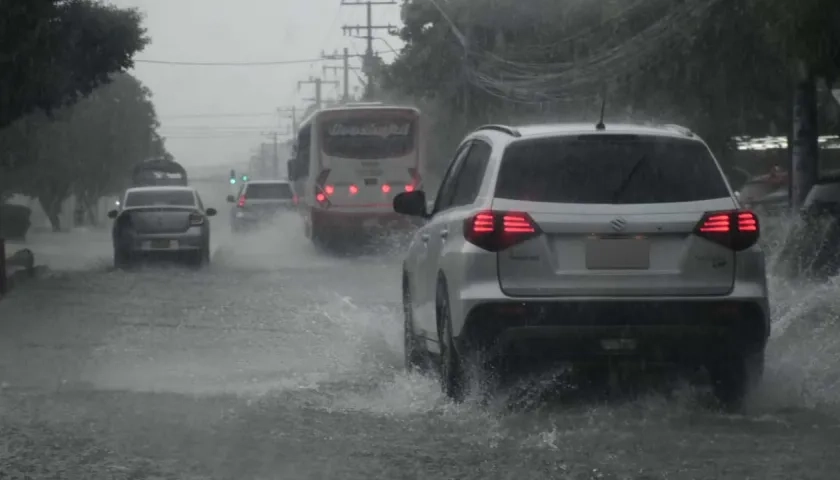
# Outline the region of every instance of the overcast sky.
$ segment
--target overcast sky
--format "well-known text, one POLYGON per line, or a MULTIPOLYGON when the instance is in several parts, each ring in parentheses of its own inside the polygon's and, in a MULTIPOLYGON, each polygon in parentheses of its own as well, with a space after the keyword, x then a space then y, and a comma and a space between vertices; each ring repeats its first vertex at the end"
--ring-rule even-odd
MULTIPOLYGON (((151 89, 168 150, 184 165, 205 165, 247 162, 253 149, 262 141, 270 141, 262 132, 281 130, 284 134, 291 124, 289 119, 281 119, 276 109, 297 106, 299 111, 307 105, 305 98, 314 96, 314 85, 302 85, 298 92, 298 81, 321 75, 327 80, 341 80, 341 72, 323 71, 323 65, 341 66, 341 60, 283 65, 261 66, 201 66, 137 63, 132 73, 151 89)), ((365 23, 365 6, 341 6, 341 0, 110 0, 120 7, 137 7, 145 16, 144 23, 152 42, 136 59, 171 62, 266 62, 317 59, 323 50, 329 54, 348 46, 351 54, 365 52, 365 41, 344 35, 340 26, 365 23)), ((374 6, 373 17, 375 25, 400 25, 400 5, 374 6)), ((395 57, 387 43, 397 50, 402 47, 398 39, 383 30, 373 33, 386 41, 374 40, 374 47, 388 63, 395 57)), ((336 98, 340 91, 339 87, 325 84, 324 93, 325 98, 336 98)), ((351 90, 360 85, 351 71, 351 90)), ((353 58, 350 65, 360 67, 360 60, 353 58)))

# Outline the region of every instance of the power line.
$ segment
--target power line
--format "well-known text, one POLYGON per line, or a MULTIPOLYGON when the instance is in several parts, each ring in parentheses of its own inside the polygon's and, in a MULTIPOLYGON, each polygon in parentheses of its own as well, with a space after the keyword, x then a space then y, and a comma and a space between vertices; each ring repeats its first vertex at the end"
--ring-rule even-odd
POLYGON ((155 60, 149 59, 138 59, 134 60, 135 63, 158 64, 162 65, 183 66, 247 66, 270 66, 279 65, 300 64, 320 62, 324 59, 316 58, 314 59, 282 60, 278 61, 250 62, 200 62, 178 61, 155 60))
POLYGON ((158 118, 165 119, 186 119, 209 118, 237 118, 260 117, 275 116, 277 112, 255 112, 251 113, 224 113, 214 114, 210 113, 204 114, 192 114, 170 115, 162 115, 158 118))
MULTIPOLYGON (((202 62, 180 61, 157 60, 151 59, 135 59, 134 62, 139 63, 154 64, 174 66, 210 66, 233 67, 275 66, 281 65, 300 64, 323 62, 323 58, 317 58, 313 59, 283 60, 274 61, 254 62, 202 62)), ((389 52, 373 52, 377 55, 389 52)))

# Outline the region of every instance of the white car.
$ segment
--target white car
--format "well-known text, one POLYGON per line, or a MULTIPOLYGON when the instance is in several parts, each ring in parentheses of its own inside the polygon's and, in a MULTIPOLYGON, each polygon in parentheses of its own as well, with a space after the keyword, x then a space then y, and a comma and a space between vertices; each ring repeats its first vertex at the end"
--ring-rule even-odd
POLYGON ((519 127, 488 125, 469 134, 456 151, 430 212, 423 191, 405 192, 393 199, 398 213, 425 218, 428 222, 416 232, 403 264, 406 363, 410 368, 423 367, 430 354, 438 356, 444 392, 456 399, 463 398, 466 373, 500 359, 549 357, 574 364, 605 365, 617 357, 665 365, 705 368, 722 403, 737 406, 761 378, 770 323, 764 256, 758 245, 759 225, 755 213, 742 209, 715 158, 701 139, 680 126, 662 126, 556 124, 519 127))

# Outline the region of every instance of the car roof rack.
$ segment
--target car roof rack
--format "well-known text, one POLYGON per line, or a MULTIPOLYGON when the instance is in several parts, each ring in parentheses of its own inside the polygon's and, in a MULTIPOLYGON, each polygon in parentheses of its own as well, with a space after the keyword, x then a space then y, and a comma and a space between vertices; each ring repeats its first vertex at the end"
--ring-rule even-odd
POLYGON ((512 127, 504 125, 498 124, 489 124, 478 127, 475 131, 488 130, 498 131, 510 135, 514 137, 521 137, 521 133, 516 129, 512 127))
POLYGON ((666 124, 662 127, 677 132, 689 137, 695 137, 695 135, 689 128, 676 124, 666 124))

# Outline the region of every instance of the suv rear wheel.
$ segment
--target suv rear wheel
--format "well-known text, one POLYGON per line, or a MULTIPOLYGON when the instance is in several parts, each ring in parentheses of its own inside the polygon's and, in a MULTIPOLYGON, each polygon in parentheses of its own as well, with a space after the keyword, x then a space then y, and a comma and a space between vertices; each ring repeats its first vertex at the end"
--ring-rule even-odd
POLYGON ((741 411, 750 394, 758 387, 763 377, 765 359, 764 350, 754 353, 741 353, 728 356, 708 366, 710 376, 714 393, 723 408, 729 411, 741 411))

